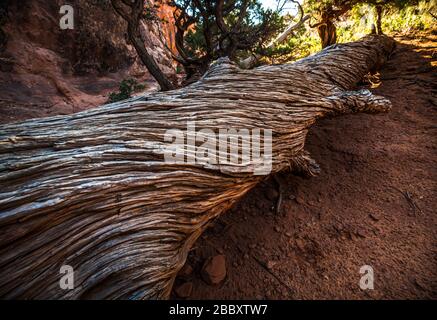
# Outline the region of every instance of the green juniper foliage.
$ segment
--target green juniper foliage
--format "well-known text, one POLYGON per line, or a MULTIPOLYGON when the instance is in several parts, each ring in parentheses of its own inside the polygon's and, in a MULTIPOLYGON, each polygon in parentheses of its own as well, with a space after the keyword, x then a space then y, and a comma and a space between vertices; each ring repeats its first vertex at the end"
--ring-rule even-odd
POLYGON ((175 8, 176 46, 178 53, 176 59, 184 68, 188 78, 196 73, 201 74, 205 72, 210 63, 218 58, 228 56, 232 61, 237 61, 258 51, 276 35, 285 28, 285 20, 278 10, 266 9, 259 0, 171 0, 166 2, 175 8))
POLYGON ((331 6, 335 10, 339 10, 342 5, 348 4, 350 9, 345 10, 342 14, 334 19, 334 23, 336 27, 337 37, 336 42, 341 43, 354 41, 372 32, 372 27, 376 22, 376 5, 382 5, 382 12, 381 23, 383 33, 390 34, 398 32, 405 32, 427 30, 435 30, 437 11, 437 0, 401 0, 389 1, 367 0, 356 1, 328 0, 303 0, 303 6, 305 13, 311 15, 310 22, 306 24, 296 31, 294 36, 288 38, 286 42, 277 46, 272 49, 271 59, 267 59, 266 62, 281 63, 287 61, 293 61, 302 58, 318 51, 321 49, 320 38, 316 27, 312 28, 321 18, 321 12, 326 8, 331 6))
POLYGON ((144 85, 138 83, 135 79, 131 78, 127 79, 122 80, 119 86, 119 91, 110 93, 107 103, 111 103, 127 99, 131 97, 132 93, 140 91, 145 89, 144 85))

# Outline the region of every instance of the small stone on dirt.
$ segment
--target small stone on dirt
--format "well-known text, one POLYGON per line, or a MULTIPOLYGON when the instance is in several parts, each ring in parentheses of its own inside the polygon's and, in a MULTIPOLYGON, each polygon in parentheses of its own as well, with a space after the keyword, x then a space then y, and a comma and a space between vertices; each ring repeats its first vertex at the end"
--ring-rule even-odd
POLYGON ((193 285, 191 282, 186 282, 180 285, 181 286, 176 287, 175 292, 178 297, 182 298, 186 298, 190 297, 191 293, 192 293, 193 285))
POLYGON ((299 196, 296 196, 295 199, 295 201, 299 204, 303 205, 305 203, 303 198, 299 196))
POLYGON ((356 232, 357 235, 362 238, 366 238, 367 234, 366 236, 366 231, 363 229, 358 229, 356 232))
POLYGON ((296 239, 296 246, 302 251, 304 251, 305 247, 304 241, 301 239, 296 239))
POLYGON ((191 265, 187 263, 179 270, 178 276, 185 277, 187 277, 191 275, 193 271, 193 269, 191 265))
POLYGON ((380 219, 380 218, 379 214, 375 213, 370 213, 370 217, 375 221, 379 221, 380 219))
POLYGON ((266 263, 266 267, 270 270, 272 270, 277 263, 278 262, 272 261, 271 260, 266 263))
POLYGON ((202 277, 208 284, 212 285, 216 285, 220 283, 225 279, 226 275, 226 260, 224 255, 217 255, 213 257, 208 259, 207 260, 202 268, 201 273, 202 277))

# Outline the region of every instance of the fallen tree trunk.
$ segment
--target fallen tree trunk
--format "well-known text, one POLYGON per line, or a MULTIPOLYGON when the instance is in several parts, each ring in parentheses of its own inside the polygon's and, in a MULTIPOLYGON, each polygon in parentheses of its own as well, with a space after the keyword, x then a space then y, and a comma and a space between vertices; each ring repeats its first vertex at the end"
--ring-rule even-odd
MULTIPOLYGON (((176 273, 184 263, 189 249, 211 220, 226 210, 265 176, 253 174, 253 164, 167 163, 164 159, 164 151, 168 145, 164 138, 167 130, 186 129, 187 121, 194 121, 198 129, 212 129, 204 134, 212 134, 221 128, 272 129, 272 172, 290 169, 314 175, 318 167, 304 150, 305 138, 309 128, 318 118, 354 112, 374 113, 389 110, 390 101, 366 91, 350 91, 370 71, 382 65, 392 48, 392 40, 384 36, 368 36, 360 41, 330 47, 315 55, 291 64, 260 67, 252 70, 242 70, 224 58, 214 64, 201 80, 185 88, 144 96, 71 115, 37 119, 2 126, 0 130, 0 297, 5 298, 168 298, 176 273), (74 289, 66 290, 59 288, 60 269, 64 264, 74 268, 74 289)), ((227 156, 227 150, 219 150, 219 157, 227 156)))

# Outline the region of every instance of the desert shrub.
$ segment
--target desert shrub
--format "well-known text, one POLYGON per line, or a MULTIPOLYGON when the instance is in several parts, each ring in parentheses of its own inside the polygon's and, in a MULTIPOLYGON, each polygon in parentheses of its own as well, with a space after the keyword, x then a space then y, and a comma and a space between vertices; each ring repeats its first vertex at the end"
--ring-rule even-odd
POLYGON ((416 6, 407 6, 398 11, 389 12, 383 16, 382 23, 383 30, 390 32, 408 32, 416 30, 429 30, 435 28, 435 19, 432 15, 437 16, 437 0, 420 0, 416 6))
POLYGON ((280 44, 269 50, 266 55, 265 62, 272 63, 281 63, 298 60, 321 50, 320 41, 316 32, 308 27, 303 27, 295 36, 291 36, 284 44, 280 44))
MULTIPOLYGON (((389 34, 396 32, 409 32, 417 30, 423 30, 435 28, 435 23, 432 15, 437 15, 437 0, 419 0, 416 5, 406 5, 400 8, 393 6, 385 6, 382 18, 382 29, 384 33, 389 34)), ((347 42, 356 40, 371 32, 371 25, 375 23, 376 17, 375 7, 369 4, 361 3, 353 7, 338 23, 337 28, 338 42, 347 42)))
POLYGON ((111 103, 123 100, 128 99, 131 97, 132 93, 144 90, 145 86, 143 84, 139 84, 135 79, 131 78, 127 79, 122 80, 119 86, 119 91, 110 93, 108 98, 107 103, 111 103))

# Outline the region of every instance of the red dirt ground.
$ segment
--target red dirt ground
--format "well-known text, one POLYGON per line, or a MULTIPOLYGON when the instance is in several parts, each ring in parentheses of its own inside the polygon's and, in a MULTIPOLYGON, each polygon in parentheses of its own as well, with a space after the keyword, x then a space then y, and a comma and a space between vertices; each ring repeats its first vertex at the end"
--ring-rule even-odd
POLYGON ((437 177, 436 164, 436 80, 437 37, 428 35, 420 38, 399 37, 397 47, 390 60, 381 73, 382 84, 371 91, 391 99, 394 108, 388 114, 372 115, 359 114, 324 120, 311 129, 307 142, 307 148, 320 165, 322 172, 317 178, 304 179, 285 172, 278 175, 284 185, 282 208, 280 215, 274 213, 278 185, 271 178, 248 194, 229 212, 218 219, 197 242, 189 256, 188 263, 195 269, 190 276, 176 279, 175 288, 188 281, 194 284, 190 299, 397 299, 437 298, 437 223, 435 194, 437 177), (200 269, 207 257, 221 253, 226 256, 227 278, 220 286, 209 286, 200 277, 200 269), (371 265, 374 271, 374 290, 361 290, 359 286, 360 275, 359 270, 362 265, 371 265))

